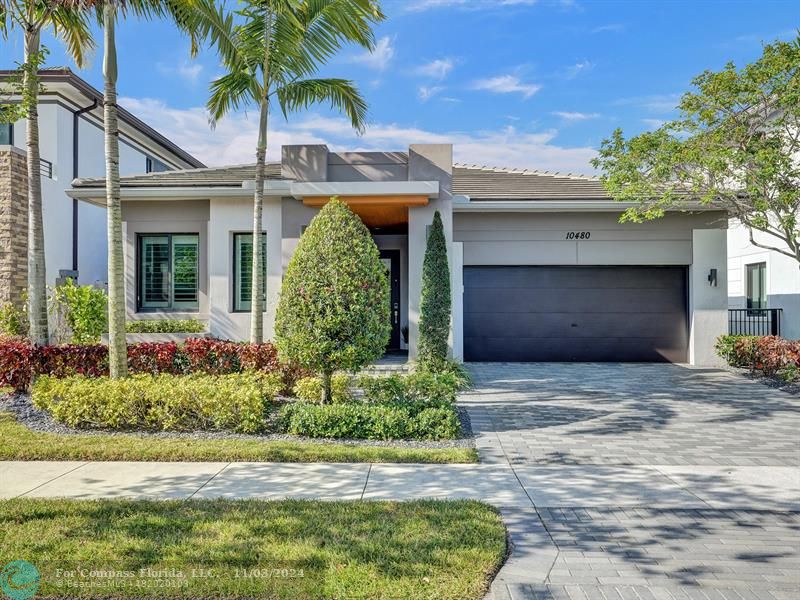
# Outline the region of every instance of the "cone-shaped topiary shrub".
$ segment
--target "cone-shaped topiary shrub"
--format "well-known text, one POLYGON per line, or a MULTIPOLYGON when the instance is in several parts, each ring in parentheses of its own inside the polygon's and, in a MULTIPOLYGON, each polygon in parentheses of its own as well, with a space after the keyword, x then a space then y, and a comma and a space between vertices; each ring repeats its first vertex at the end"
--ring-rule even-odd
POLYGON ((428 239, 423 266, 418 345, 418 358, 421 365, 434 371, 447 360, 448 340, 450 325, 451 309, 450 274, 448 265, 446 241, 440 213, 436 210, 428 239))
POLYGON ((355 371, 381 357, 388 343, 390 333, 389 284, 379 252, 366 227, 344 202, 334 198, 326 204, 304 232, 290 261, 284 278, 276 317, 275 336, 280 358, 319 373, 323 381, 323 401, 331 402, 331 376, 335 370, 355 371))

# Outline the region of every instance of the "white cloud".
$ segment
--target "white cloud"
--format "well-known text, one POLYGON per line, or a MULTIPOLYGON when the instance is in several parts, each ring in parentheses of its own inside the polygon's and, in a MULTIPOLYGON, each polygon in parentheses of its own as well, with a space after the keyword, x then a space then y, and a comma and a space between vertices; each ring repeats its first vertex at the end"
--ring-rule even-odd
POLYGON ((657 129, 663 125, 667 122, 661 119, 645 118, 641 120, 648 128, 653 129, 657 129))
POLYGON ((599 113, 588 113, 569 111, 554 111, 552 114, 556 116, 565 121, 576 122, 588 120, 598 118, 601 116, 599 113))
POLYGON ((495 93, 521 93, 525 98, 529 98, 541 89, 540 85, 529 83, 523 83, 520 78, 514 75, 501 75, 495 77, 477 80, 472 83, 472 89, 489 91, 495 93))
POLYGON ((625 30, 625 25, 620 23, 611 23, 609 24, 601 25, 591 29, 591 33, 603 33, 607 32, 612 33, 617 33, 621 32, 625 30))
POLYGON ((157 69, 163 74, 168 75, 177 75, 183 79, 192 83, 196 82, 203 70, 203 66, 196 62, 184 61, 176 65, 170 65, 160 62, 156 64, 157 69))
POLYGON ((425 102, 441 92, 445 89, 443 86, 420 86, 418 89, 418 96, 421 101, 425 102))
POLYGON ((437 59, 425 64, 421 65, 414 70, 415 73, 422 76, 441 80, 447 77, 447 76, 454 67, 454 61, 448 57, 443 59, 437 59))
MULTIPOLYGON (((413 143, 454 143, 455 161, 473 164, 574 172, 592 172, 589 162, 597 153, 590 147, 564 147, 553 143, 558 131, 524 132, 512 127, 481 131, 453 131, 435 132, 423 128, 392 123, 377 123, 370 125, 362 136, 357 135, 344 118, 308 114, 290 122, 274 119, 269 133, 268 160, 278 160, 282 144, 327 144, 333 150, 401 150, 413 143)), ((183 148, 209 165, 254 163, 257 134, 257 115, 234 114, 219 122, 215 130, 210 130, 204 108, 175 109, 159 100, 150 99, 122 98, 121 104, 183 148)))
POLYGON ((393 39, 385 35, 377 41, 373 52, 365 52, 349 58, 349 62, 361 64, 371 69, 382 71, 388 66, 394 56, 395 50, 393 44, 393 39))
POLYGON ((576 63, 570 66, 565 70, 564 75, 567 79, 572 79, 578 76, 579 74, 590 71, 594 66, 589 60, 584 60, 576 63))
POLYGON ((536 4, 539 0, 412 0, 406 7, 406 12, 420 12, 442 8, 461 8, 471 10, 478 10, 496 8, 506 6, 530 6, 536 4))
POLYGON ((653 113, 670 113, 675 111, 680 101, 680 94, 658 94, 654 95, 641 96, 618 99, 612 104, 619 105, 629 105, 636 106, 653 113))

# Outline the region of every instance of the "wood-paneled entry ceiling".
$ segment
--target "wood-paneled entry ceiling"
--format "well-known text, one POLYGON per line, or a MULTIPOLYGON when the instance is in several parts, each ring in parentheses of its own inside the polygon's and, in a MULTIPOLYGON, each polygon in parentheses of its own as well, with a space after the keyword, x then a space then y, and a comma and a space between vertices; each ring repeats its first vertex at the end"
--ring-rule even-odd
MULTIPOLYGON (((340 199, 347 203, 353 212, 358 215, 367 227, 374 228, 386 228, 408 223, 408 206, 423 206, 428 204, 429 198, 423 195, 396 195, 394 196, 341 196, 340 199)), ((329 201, 331 197, 303 197, 303 202, 306 206, 317 207, 322 207, 329 201)))

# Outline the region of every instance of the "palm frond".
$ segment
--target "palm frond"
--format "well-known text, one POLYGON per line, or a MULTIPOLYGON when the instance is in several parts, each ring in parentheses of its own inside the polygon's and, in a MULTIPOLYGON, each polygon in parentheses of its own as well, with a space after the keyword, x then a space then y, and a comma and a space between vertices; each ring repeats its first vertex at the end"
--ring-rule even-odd
POLYGON ((277 88, 275 93, 280 107, 285 117, 290 113, 305 109, 314 104, 327 103, 334 109, 345 113, 350 120, 353 127, 362 133, 366 125, 367 109, 367 104, 352 81, 335 78, 319 78, 317 79, 308 79, 291 82, 277 88))
POLYGON ((89 23, 89 15, 83 10, 68 3, 57 3, 52 9, 49 21, 55 35, 64 42, 69 54, 80 68, 85 66, 88 53, 92 51, 96 46, 89 23))
POLYGON ((212 127, 224 116, 232 110, 236 110, 251 103, 258 102, 262 94, 262 89, 253 73, 246 71, 232 71, 212 81, 210 90, 211 94, 207 103, 207 108, 212 127))

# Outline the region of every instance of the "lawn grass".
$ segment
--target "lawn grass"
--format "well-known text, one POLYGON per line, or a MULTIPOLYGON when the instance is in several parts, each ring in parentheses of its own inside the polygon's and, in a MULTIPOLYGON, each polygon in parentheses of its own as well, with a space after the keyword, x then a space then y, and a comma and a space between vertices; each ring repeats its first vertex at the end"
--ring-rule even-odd
POLYGON ((10 412, 0 412, 0 460, 80 460, 103 461, 253 461, 276 462, 375 462, 398 463, 466 463, 477 462, 477 452, 471 448, 444 448, 440 449, 404 448, 240 439, 150 438, 128 434, 108 435, 63 435, 33 431, 18 423, 10 412))
POLYGON ((503 523, 494 508, 472 500, 393 502, 382 501, 328 502, 320 501, 196 500, 179 501, 14 499, 0 502, 0 564, 24 558, 42 573, 38 597, 123 598, 263 598, 300 600, 313 598, 382 599, 481 599, 506 553, 506 541, 503 523), (102 578, 91 570, 130 572, 102 578), (140 569, 149 569, 150 576, 143 575, 140 569))

